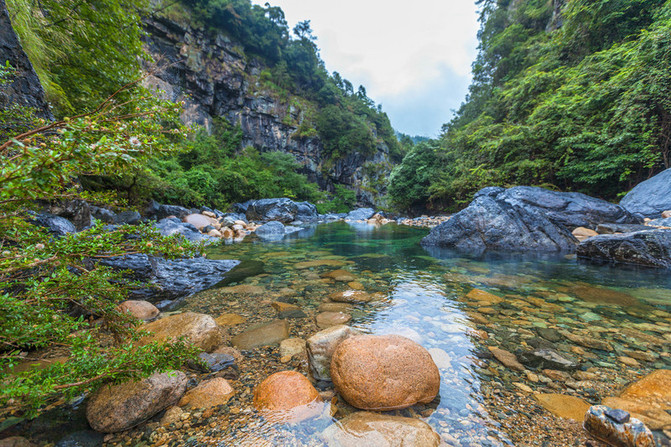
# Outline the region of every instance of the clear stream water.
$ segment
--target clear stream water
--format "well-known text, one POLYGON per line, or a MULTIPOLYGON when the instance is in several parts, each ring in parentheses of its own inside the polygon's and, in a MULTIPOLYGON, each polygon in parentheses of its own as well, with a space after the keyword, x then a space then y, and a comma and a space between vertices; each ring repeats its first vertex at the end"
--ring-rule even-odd
MULTIPOLYGON (((394 333, 409 337, 431 351, 439 367, 441 378, 440 396, 432 402, 392 414, 423 419, 451 446, 538 445, 570 445, 561 440, 567 429, 534 404, 531 392, 571 394, 594 404, 618 391, 628 382, 654 369, 671 368, 671 275, 666 271, 584 264, 569 255, 528 255, 493 253, 474 255, 422 248, 419 242, 428 230, 390 224, 382 227, 338 222, 309 228, 276 242, 264 242, 253 235, 241 243, 210 248, 208 254, 211 259, 238 259, 243 262, 217 287, 185 299, 181 310, 204 312, 216 318, 224 312, 242 316, 247 321, 229 329, 232 336, 255 324, 277 319, 271 301, 295 302, 305 312, 306 318, 290 319, 291 337, 307 338, 319 330, 313 320, 329 293, 348 289, 354 285, 323 278, 324 274, 337 269, 347 270, 365 291, 379 294, 380 300, 351 307, 351 326, 370 334, 394 333), (576 372, 549 372, 530 366, 526 372, 512 371, 490 356, 490 345, 512 352, 551 347, 564 358, 579 364, 576 372), (494 294, 498 299, 471 299, 473 288, 494 294), (608 343, 609 351, 588 346, 596 340, 608 343)), ((226 406, 208 414, 193 412, 187 424, 163 428, 155 421, 113 441, 110 445, 327 446, 324 429, 356 410, 341 400, 334 405, 337 412, 295 425, 271 425, 253 410, 251 399, 254 387, 273 372, 290 369, 309 374, 306 358, 281 363, 278 347, 265 347, 243 352, 238 379, 231 382, 237 393, 226 406)), ((317 387, 328 392, 329 385, 321 383, 317 387)))
MULTIPOLYGON (((433 427, 449 445, 512 445, 510 429, 500 422, 519 409, 511 405, 496 404, 499 394, 525 395, 517 384, 523 383, 535 391, 573 394, 595 403, 608 392, 623 385, 634 375, 658 368, 671 368, 671 275, 665 271, 583 264, 570 255, 529 256, 499 253, 472 255, 421 247, 419 243, 427 230, 389 224, 381 227, 340 222, 310 228, 277 242, 263 242, 254 237, 235 245, 216 247, 209 251, 210 258, 241 259, 241 273, 222 288, 195 295, 187 300, 184 308, 213 314, 230 312, 245 315, 249 324, 274 318, 268 302, 282 297, 303 307, 309 318, 292 320, 292 335, 306 338, 317 330, 312 319, 329 293, 350 288, 347 284, 323 279, 319 276, 337 268, 351 272, 367 292, 381 292, 381 300, 352 307, 352 326, 364 332, 376 334, 396 333, 415 340, 437 356, 442 381, 439 399, 428 405, 394 414, 421 418, 433 427), (572 388, 575 377, 547 380, 540 368, 530 376, 506 368, 490 356, 486 346, 496 346, 512 352, 547 346, 580 365, 578 370, 594 372, 594 379, 572 388), (562 331, 607 342, 613 348, 611 352, 592 348, 563 336, 562 331), (503 298, 494 302, 473 301, 466 296, 475 287, 503 298), (262 297, 248 296, 234 285, 248 285, 263 289, 262 297), (340 265, 305 267, 305 261, 340 260, 340 265), (620 357, 640 359, 625 365, 620 357)), ((274 443, 323 445, 322 429, 355 409, 341 402, 333 419, 328 416, 296 426, 269 426, 259 419, 242 426, 233 424, 212 435, 220 439, 219 445, 237 445, 252 434, 252 439, 266 438, 274 443)), ((251 383, 264 379, 265 373, 256 371, 251 383)), ((297 368, 279 364, 267 371, 297 368)), ((233 330, 237 333, 246 327, 242 325, 233 330)), ((307 374, 305 362, 299 370, 307 374)))

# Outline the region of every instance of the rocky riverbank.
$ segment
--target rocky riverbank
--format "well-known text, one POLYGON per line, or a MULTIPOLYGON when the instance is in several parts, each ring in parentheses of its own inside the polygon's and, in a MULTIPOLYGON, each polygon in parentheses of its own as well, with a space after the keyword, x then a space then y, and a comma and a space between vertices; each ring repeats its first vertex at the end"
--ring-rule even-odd
MULTIPOLYGON (((242 260, 236 280, 188 297, 180 309, 162 313, 147 303, 124 303, 138 318, 150 320, 143 327, 161 341, 183 335, 206 351, 205 364, 98 394, 81 404, 92 426, 107 433, 96 438, 108 445, 293 445, 302 446, 347 445, 351 440, 341 426, 383 439, 418 439, 421 445, 435 445, 436 439, 448 445, 603 445, 589 437, 580 424, 592 404, 616 405, 609 398, 628 400, 630 417, 640 418, 656 430, 657 441, 665 439, 664 400, 655 403, 624 392, 628 384, 644 378, 651 371, 670 369, 671 311, 662 294, 655 305, 638 297, 648 297, 655 291, 628 292, 557 278, 555 267, 547 277, 520 271, 522 264, 500 269, 493 265, 456 258, 449 262, 429 259, 416 245, 415 229, 395 226, 363 227, 337 224, 330 230, 293 244, 240 244, 210 251, 210 257, 226 256, 242 260), (399 388, 375 385, 388 380, 388 370, 399 388), (407 286, 398 280, 408 277, 414 267, 419 269, 407 286), (388 314, 395 315, 383 325, 370 324, 388 314), (423 292, 429 274, 436 283, 423 292), (361 375, 352 364, 364 366, 366 373, 361 375)), ((72 436, 95 436, 89 431, 72 436)))

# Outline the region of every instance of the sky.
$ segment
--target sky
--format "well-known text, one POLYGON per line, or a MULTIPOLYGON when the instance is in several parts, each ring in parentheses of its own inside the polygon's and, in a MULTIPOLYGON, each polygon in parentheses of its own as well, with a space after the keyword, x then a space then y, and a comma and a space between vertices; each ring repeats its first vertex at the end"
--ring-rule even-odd
MULTIPOLYGON (((282 7, 291 28, 300 21, 309 20, 323 59, 329 72, 337 71, 357 88, 359 84, 365 86, 369 97, 382 106, 389 116, 394 128, 406 134, 433 137, 439 136, 441 126, 449 120, 465 98, 470 80, 471 65, 476 55, 478 23, 474 0, 418 0, 401 2, 392 0, 272 0, 270 5, 282 7)), ((252 0, 258 4, 264 5, 267 0, 252 0)))

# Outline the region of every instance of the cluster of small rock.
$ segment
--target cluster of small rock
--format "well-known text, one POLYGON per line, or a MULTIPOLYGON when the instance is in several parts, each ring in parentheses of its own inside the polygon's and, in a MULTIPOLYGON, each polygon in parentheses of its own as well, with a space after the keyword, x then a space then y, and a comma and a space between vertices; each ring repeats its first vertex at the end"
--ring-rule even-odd
POLYGON ((431 229, 449 220, 451 216, 447 215, 435 216, 431 216, 423 215, 416 218, 403 218, 398 220, 399 225, 404 225, 416 227, 427 228, 431 229))

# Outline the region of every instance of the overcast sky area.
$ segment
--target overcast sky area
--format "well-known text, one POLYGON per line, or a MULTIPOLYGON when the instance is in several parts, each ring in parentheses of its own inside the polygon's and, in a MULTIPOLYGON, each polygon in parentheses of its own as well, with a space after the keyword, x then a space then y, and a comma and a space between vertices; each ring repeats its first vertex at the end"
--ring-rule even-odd
MULTIPOLYGON (((300 21, 309 20, 328 71, 337 71, 352 82, 356 90, 361 83, 366 87, 368 95, 387 112, 395 129, 407 134, 437 137, 443 124, 448 122, 465 97, 470 80, 471 64, 476 55, 478 23, 474 0, 418 0, 410 2, 401 2, 386 0, 272 0, 270 5, 282 7, 291 28, 300 21)), ((262 6, 266 0, 252 0, 262 6)))

